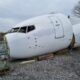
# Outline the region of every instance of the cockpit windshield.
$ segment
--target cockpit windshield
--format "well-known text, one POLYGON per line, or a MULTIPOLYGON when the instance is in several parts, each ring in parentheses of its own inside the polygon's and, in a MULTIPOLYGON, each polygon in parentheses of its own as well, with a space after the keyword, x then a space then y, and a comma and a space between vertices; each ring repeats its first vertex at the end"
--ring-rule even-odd
POLYGON ((8 31, 8 33, 12 33, 19 32, 26 33, 27 27, 18 27, 16 28, 12 28, 12 29, 8 31))
POLYGON ((33 25, 28 25, 30 26, 26 26, 13 28, 6 33, 13 33, 17 32, 20 33, 18 32, 23 33, 29 32, 35 29, 35 26, 33 25))
POLYGON ((11 32, 15 32, 19 31, 19 28, 13 28, 9 31, 11 32))

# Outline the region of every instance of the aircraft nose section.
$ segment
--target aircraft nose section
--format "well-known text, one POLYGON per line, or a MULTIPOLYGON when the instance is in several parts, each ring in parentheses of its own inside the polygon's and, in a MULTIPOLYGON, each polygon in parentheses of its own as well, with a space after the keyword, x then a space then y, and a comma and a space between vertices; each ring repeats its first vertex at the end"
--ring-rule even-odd
POLYGON ((5 37, 7 41, 8 47, 9 45, 10 53, 10 57, 13 58, 24 58, 26 56, 22 54, 26 52, 26 43, 24 35, 20 34, 8 34, 6 35, 5 36, 5 37))

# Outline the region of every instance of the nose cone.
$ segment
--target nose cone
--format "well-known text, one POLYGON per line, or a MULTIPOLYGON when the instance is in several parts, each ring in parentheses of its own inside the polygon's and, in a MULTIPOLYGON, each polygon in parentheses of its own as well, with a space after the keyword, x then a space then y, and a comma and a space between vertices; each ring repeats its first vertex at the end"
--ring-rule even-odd
POLYGON ((23 53, 26 53, 26 46, 25 35, 24 34, 16 33, 13 33, 5 35, 7 41, 10 51, 10 57, 13 58, 25 58, 25 54, 24 56, 23 53))

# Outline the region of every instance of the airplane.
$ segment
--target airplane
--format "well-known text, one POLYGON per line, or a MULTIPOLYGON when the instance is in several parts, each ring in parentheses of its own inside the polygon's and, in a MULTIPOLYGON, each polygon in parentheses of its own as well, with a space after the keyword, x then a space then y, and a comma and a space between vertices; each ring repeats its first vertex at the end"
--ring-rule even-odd
POLYGON ((66 48, 73 46, 74 45, 70 45, 73 43, 74 34, 73 36, 73 27, 70 21, 66 15, 59 13, 55 14, 49 14, 36 17, 26 20, 16 25, 15 27, 8 31, 6 35, 5 34, 5 39, 7 42, 7 43, 9 50, 10 57, 16 59, 20 59, 27 58, 35 56, 38 56, 43 54, 47 54, 51 52, 55 52, 63 49, 66 48))

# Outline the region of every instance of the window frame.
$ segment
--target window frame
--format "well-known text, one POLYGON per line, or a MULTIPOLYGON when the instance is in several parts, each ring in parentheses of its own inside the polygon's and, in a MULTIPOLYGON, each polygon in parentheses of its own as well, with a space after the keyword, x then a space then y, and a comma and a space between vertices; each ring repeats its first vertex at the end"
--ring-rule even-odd
POLYGON ((28 33, 35 30, 36 29, 35 25, 26 25, 28 26, 17 27, 13 28, 8 32, 11 33, 16 33, 14 32, 23 33, 28 33), (20 30, 22 30, 20 29, 25 27, 26 28, 25 32, 21 32, 20 30), (29 26, 30 27, 33 26, 32 30, 28 31, 29 26), (14 30, 19 29, 16 31, 14 30))

